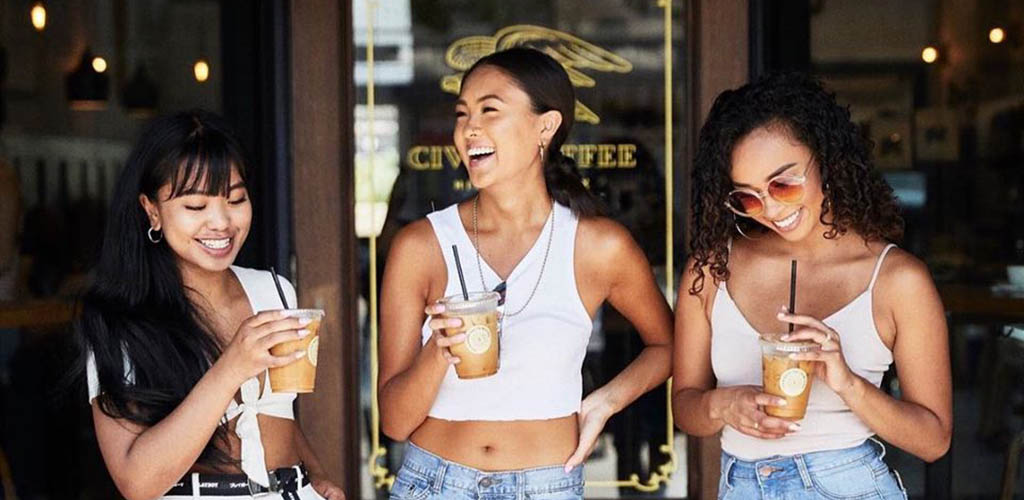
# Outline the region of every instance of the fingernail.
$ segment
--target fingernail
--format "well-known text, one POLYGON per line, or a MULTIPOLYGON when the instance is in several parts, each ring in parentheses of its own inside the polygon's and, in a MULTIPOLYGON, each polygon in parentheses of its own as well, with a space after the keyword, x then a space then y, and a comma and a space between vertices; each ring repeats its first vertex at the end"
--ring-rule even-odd
POLYGON ((309 324, 313 321, 312 320, 311 318, 299 318, 298 322, 300 326, 304 326, 309 324))
POLYGON ((567 474, 568 474, 572 471, 574 467, 572 466, 567 465, 564 469, 564 473, 567 474))
POLYGON ((303 338, 308 335, 310 334, 310 330, 306 329, 302 329, 297 331, 298 335, 299 338, 303 338))
POLYGON ((785 336, 784 334, 781 338, 782 341, 788 341, 791 337, 791 335, 787 334, 785 336))
POLYGON ((777 317, 780 318, 784 318, 786 315, 786 313, 784 312, 779 312, 778 314, 777 312, 777 317))
POLYGON ((786 406, 788 402, 784 399, 778 399, 777 402, 776 406, 786 406))
POLYGON ((789 428, 790 431, 799 431, 801 428, 799 424, 793 423, 794 424, 790 424, 788 428, 789 428))
POLYGON ((297 359, 299 359, 305 356, 306 356, 306 352, 303 350, 301 350, 294 353, 294 357, 297 359))
POLYGON ((450 327, 456 327, 461 326, 462 323, 460 319, 456 318, 452 318, 452 319, 447 320, 446 325, 450 327))

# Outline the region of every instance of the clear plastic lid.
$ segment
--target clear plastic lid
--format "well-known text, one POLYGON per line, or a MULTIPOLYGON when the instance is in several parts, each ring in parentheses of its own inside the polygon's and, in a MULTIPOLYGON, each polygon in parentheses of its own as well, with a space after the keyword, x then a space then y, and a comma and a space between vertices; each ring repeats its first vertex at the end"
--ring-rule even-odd
POLYGON ((474 292, 468 294, 468 300, 464 299, 461 294, 447 297, 439 300, 438 302, 445 305, 446 313, 453 314, 472 314, 489 312, 497 309, 500 296, 497 292, 474 292))
POLYGON ((820 349, 820 344, 812 341, 807 341, 803 340, 788 342, 781 339, 786 333, 769 333, 760 335, 760 342, 763 352, 770 352, 795 353, 815 351, 820 349))

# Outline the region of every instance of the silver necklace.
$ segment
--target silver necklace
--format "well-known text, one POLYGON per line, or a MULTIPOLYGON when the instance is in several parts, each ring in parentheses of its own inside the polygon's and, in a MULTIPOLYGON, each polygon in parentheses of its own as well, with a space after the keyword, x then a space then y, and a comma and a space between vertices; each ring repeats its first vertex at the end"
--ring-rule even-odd
MULTIPOLYGON (((551 225, 541 268, 538 277, 531 292, 523 306, 516 311, 502 314, 502 317, 512 317, 522 313, 532 300, 538 288, 545 269, 549 254, 553 237, 555 223, 554 218, 555 207, 553 201, 550 216, 551 225)), ((481 263, 478 224, 478 202, 479 198, 477 195, 473 202, 473 221, 474 245, 476 252, 476 261, 481 284, 484 290, 488 290, 489 288, 483 276, 481 263)), ((505 294, 505 280, 494 289, 500 293, 502 302, 504 302, 505 294)))

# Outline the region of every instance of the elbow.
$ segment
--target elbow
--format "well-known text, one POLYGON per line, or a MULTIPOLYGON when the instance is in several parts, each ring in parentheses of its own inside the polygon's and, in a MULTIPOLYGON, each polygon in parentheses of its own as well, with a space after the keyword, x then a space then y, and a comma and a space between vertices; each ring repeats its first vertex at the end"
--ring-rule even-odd
POLYGON ((117 482, 117 487, 122 496, 127 500, 155 500, 159 498, 163 495, 163 492, 154 491, 152 487, 145 485, 131 484, 133 483, 122 481, 117 482))
POLYGON ((406 441, 411 435, 415 428, 405 425, 400 422, 396 422, 394 418, 381 418, 381 430, 383 434, 392 439, 398 441, 406 441))
POLYGON ((940 436, 928 450, 920 456, 921 459, 929 463, 935 462, 945 456, 950 449, 952 434, 951 430, 943 430, 940 436))

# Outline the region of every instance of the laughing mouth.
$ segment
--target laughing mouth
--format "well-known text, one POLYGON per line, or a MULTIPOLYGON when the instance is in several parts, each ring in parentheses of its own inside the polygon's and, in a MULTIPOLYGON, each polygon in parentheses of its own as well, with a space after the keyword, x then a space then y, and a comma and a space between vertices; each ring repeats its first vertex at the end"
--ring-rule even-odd
POLYGON ((473 147, 468 150, 467 153, 471 160, 477 160, 482 159, 494 154, 495 150, 493 147, 473 147))
POLYGON ((230 244, 231 238, 225 238, 221 239, 197 239, 203 246, 213 250, 221 250, 227 248, 230 244))
POLYGON ((783 219, 776 221, 772 221, 773 225, 782 230, 787 230, 792 228, 795 224, 799 216, 800 210, 798 210, 789 216, 783 219))

